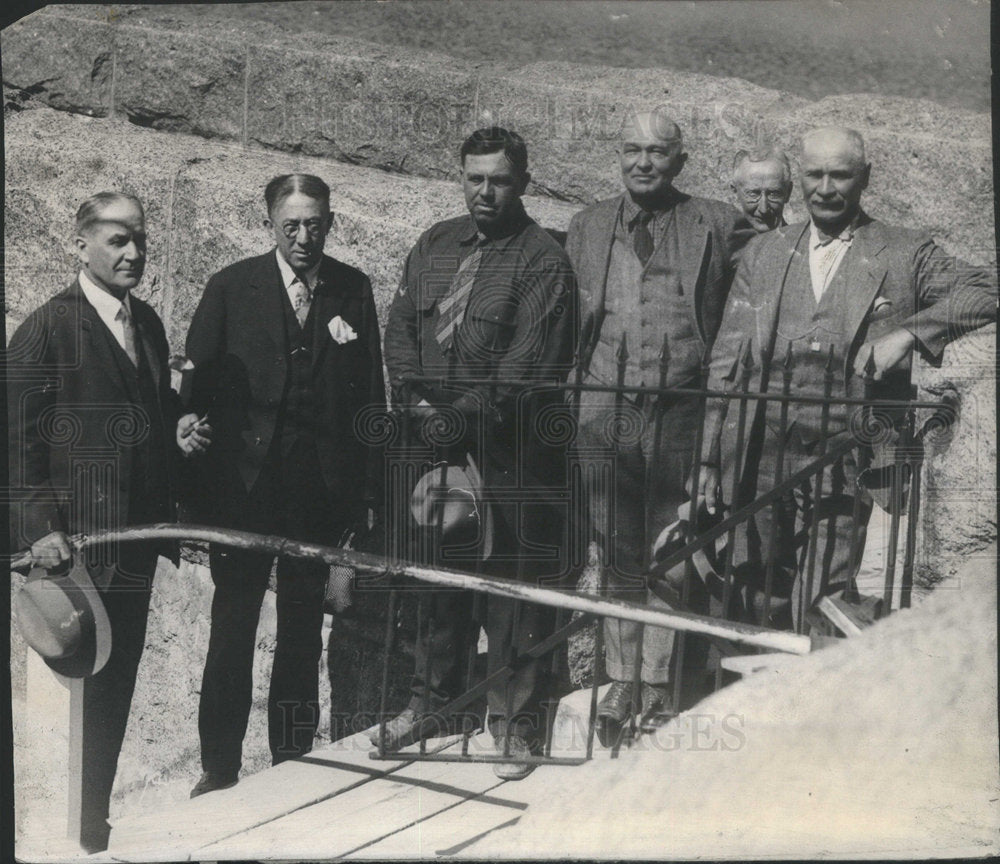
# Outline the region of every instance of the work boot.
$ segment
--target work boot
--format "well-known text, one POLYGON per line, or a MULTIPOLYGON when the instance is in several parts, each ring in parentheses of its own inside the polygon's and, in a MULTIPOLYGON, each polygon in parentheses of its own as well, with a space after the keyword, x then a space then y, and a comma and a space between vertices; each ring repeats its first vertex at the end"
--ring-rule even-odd
MULTIPOLYGON (((527 762, 499 762, 493 764, 493 769, 496 776, 501 779, 514 781, 523 779, 533 771, 535 766, 527 762)), ((514 759, 532 756, 527 740, 522 736, 513 734, 507 737, 509 742, 508 748, 509 754, 508 758, 514 759)), ((504 753, 504 737, 498 737, 494 739, 495 752, 502 757, 504 753)))
POLYGON ((598 705, 596 717, 596 731, 601 744, 606 747, 614 747, 620 739, 625 721, 631 716, 633 689, 631 682, 614 681, 611 686, 598 705))
POLYGON ((653 733, 678 714, 673 708, 673 702, 669 685, 658 685, 642 682, 641 689, 641 706, 639 727, 642 733, 653 733))
MULTIPOLYGON (((385 724, 385 751, 395 751, 427 738, 439 736, 447 731, 443 718, 432 714, 424 715, 409 707, 385 724)), ((369 741, 376 747, 380 745, 381 725, 373 728, 368 734, 369 741)))
POLYGON ((215 772, 205 771, 191 791, 189 797, 194 798, 210 792, 233 787, 238 781, 238 774, 227 772, 215 772))

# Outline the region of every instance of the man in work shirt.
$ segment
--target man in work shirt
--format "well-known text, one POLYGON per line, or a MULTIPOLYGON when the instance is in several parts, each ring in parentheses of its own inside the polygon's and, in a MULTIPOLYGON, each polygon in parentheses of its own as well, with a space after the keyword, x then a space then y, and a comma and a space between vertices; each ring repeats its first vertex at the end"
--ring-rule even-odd
MULTIPOLYGON (((567 256, 558 244, 525 213, 521 200, 530 179, 526 146, 518 134, 497 127, 476 130, 461 146, 462 180, 468 214, 432 225, 409 254, 400 286, 389 313, 384 342, 386 361, 395 402, 421 416, 436 413, 452 419, 463 432, 451 448, 452 462, 462 463, 471 455, 481 474, 486 497, 503 494, 504 502, 486 503, 493 526, 489 558, 483 549, 446 561, 447 565, 498 575, 535 580, 561 572, 564 516, 552 503, 517 501, 519 488, 533 495, 552 488, 558 497, 565 466, 564 448, 541 437, 533 426, 544 405, 562 403, 562 393, 530 394, 530 385, 564 380, 572 362, 576 327, 576 286, 567 256), (521 381, 520 385, 461 386, 461 378, 492 377, 521 381), (418 376, 448 376, 455 386, 439 386, 413 380, 418 376), (530 550, 546 547, 555 551, 555 559, 530 550)), ((386 747, 393 750, 427 735, 440 724, 425 721, 459 692, 468 641, 477 635, 469 594, 435 591, 432 597, 433 640, 424 637, 416 646, 416 668, 409 707, 387 725, 386 747)), ((535 751, 542 731, 543 661, 530 659, 510 678, 510 715, 504 685, 491 686, 487 696, 491 727, 498 751, 525 757, 535 751)), ((526 603, 515 613, 515 601, 486 596, 489 672, 502 668, 512 645, 520 654, 546 637, 554 624, 553 609, 526 603)), ((517 780, 531 772, 530 763, 496 764, 497 776, 517 780)))

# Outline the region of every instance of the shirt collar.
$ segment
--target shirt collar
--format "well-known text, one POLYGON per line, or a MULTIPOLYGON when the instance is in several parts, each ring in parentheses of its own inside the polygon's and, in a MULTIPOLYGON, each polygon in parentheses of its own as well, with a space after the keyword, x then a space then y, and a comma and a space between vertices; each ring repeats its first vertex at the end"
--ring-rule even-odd
POLYGON ((625 224, 631 227, 636 220, 644 213, 651 213, 654 217, 673 208, 677 202, 677 196, 671 187, 656 204, 655 208, 647 210, 636 203, 630 194, 626 193, 624 197, 624 207, 623 212, 625 224))
POLYGON ((858 223, 858 219, 856 216, 837 236, 825 238, 821 236, 815 223, 810 219, 810 249, 815 249, 829 245, 835 241, 847 244, 852 242, 858 223))
MULTIPOLYGON (((279 250, 275 248, 275 255, 284 286, 286 290, 290 287, 293 282, 300 278, 281 254, 279 250)), ((312 268, 304 274, 303 278, 310 290, 315 289, 319 271, 322 261, 320 261, 312 268)))
POLYGON ((79 283, 84 295, 105 322, 114 322, 124 302, 130 318, 132 314, 130 299, 130 294, 127 290, 122 301, 118 300, 113 294, 97 285, 83 269, 79 274, 79 283))

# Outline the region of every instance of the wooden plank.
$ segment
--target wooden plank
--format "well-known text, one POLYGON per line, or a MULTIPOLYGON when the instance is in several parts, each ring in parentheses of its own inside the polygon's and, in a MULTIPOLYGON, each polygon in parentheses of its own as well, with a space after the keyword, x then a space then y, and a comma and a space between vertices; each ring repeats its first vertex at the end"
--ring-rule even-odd
MULTIPOLYGON (((372 748, 365 733, 359 733, 302 757, 241 779, 236 786, 179 803, 166 813, 158 809, 121 820, 113 826, 108 853, 117 861, 169 861, 188 860, 195 849, 215 843, 240 832, 247 832, 300 809, 340 796, 400 769, 407 761, 374 761, 368 756, 372 748)), ((430 747, 453 744, 457 737, 429 741, 430 747)))
POLYGON ((862 632, 861 628, 838 606, 832 601, 830 597, 823 596, 817 604, 817 609, 832 623, 848 637, 856 635, 862 632))
MULTIPOLYGON (((525 783, 530 783, 530 779, 513 783, 505 782, 488 790, 485 794, 511 800, 511 805, 499 806, 487 799, 472 798, 457 807, 440 811, 413 825, 384 837, 362 849, 353 850, 358 857, 386 860, 402 858, 459 857, 476 856, 476 843, 489 835, 515 826, 528 807, 525 783)), ((537 771, 572 770, 559 768, 541 768, 537 771)))
MULTIPOLYGON (((510 784, 500 784, 488 763, 462 763, 413 762, 392 774, 254 829, 195 850, 193 854, 200 860, 225 860, 270 857, 313 860, 333 858, 354 853, 367 857, 363 850, 379 840, 418 824, 439 813, 452 811, 459 820, 466 801, 479 796, 483 805, 508 814, 505 818, 521 813, 523 802, 511 798, 505 791, 510 784)), ((487 733, 472 740, 469 752, 492 752, 492 739, 487 733)))

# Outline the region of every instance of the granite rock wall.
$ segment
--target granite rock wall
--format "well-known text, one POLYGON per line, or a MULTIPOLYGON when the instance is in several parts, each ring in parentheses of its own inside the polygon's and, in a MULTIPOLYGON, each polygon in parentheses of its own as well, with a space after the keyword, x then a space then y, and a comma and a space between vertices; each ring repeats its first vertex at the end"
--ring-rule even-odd
POLYGON ((667 105, 684 131, 690 158, 679 183, 689 193, 727 198, 727 175, 735 150, 764 141, 792 149, 802 132, 815 125, 846 122, 864 133, 875 168, 867 202, 873 214, 892 222, 928 228, 963 255, 993 256, 991 141, 989 115, 944 108, 932 102, 861 94, 830 97, 814 102, 743 81, 662 69, 623 69, 547 62, 500 69, 436 54, 319 35, 311 36, 309 50, 299 49, 284 31, 267 23, 210 21, 142 24, 122 23, 110 6, 51 6, 5 29, 1 36, 5 97, 17 106, 40 101, 59 109, 101 117, 114 117, 151 129, 192 134, 246 147, 312 156, 427 178, 456 178, 458 145, 471 130, 492 121, 517 129, 529 144, 535 193, 584 204, 619 191, 614 147, 625 116, 637 106, 667 105))

